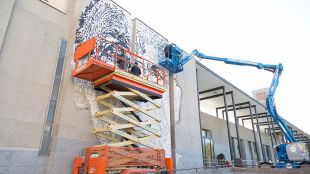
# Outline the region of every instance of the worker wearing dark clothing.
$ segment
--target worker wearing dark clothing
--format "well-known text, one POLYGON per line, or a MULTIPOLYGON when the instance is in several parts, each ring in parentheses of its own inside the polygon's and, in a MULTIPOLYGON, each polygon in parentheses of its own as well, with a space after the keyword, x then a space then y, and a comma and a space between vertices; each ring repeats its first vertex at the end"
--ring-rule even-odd
POLYGON ((135 62, 131 69, 131 73, 137 76, 140 76, 141 75, 141 71, 139 67, 138 68, 138 64, 139 63, 135 62))
POLYGON ((118 62, 118 66, 119 68, 124 70, 125 68, 125 61, 122 59, 118 59, 117 64, 118 62))
POLYGON ((165 54, 165 58, 170 58, 171 60, 172 56, 172 45, 171 44, 167 45, 164 49, 165 54))
POLYGON ((117 58, 118 59, 117 62, 119 68, 124 70, 125 68, 125 55, 124 50, 120 49, 119 51, 118 49, 117 58))

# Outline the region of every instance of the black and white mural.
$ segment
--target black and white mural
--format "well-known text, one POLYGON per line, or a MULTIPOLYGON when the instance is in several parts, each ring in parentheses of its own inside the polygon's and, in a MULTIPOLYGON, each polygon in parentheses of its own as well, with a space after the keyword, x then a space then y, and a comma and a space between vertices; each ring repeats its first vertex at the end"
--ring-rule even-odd
POLYGON ((142 57, 143 57, 156 63, 158 62, 158 48, 160 47, 168 44, 168 39, 167 39, 148 26, 138 19, 137 18, 133 20, 133 29, 135 30, 133 36, 135 36, 136 37, 132 39, 134 44, 134 49, 135 53, 142 57))
POLYGON ((102 37, 110 41, 116 42, 118 44, 127 49, 130 49, 131 43, 131 14, 110 0, 92 0, 89 5, 85 7, 83 11, 79 20, 79 26, 76 32, 76 38, 75 42, 80 43, 87 40, 92 37, 97 36, 102 37))
MULTIPOLYGON (((110 42, 113 42, 129 50, 131 46, 131 32, 132 34, 131 25, 131 14, 112 1, 110 0, 91 0, 87 6, 83 9, 80 18, 78 27, 76 31, 76 35, 75 44, 81 43, 93 37, 104 38, 102 39, 98 39, 96 44, 98 49, 103 49, 106 51, 104 55, 102 51, 97 52, 100 54, 97 54, 94 50, 93 55, 98 55, 98 58, 106 63, 111 64, 115 64, 115 59, 109 55, 116 53, 116 47, 110 42)), ((84 60, 80 60, 80 63, 84 63, 84 60)), ((74 67, 74 62, 72 62, 72 67, 74 67)))

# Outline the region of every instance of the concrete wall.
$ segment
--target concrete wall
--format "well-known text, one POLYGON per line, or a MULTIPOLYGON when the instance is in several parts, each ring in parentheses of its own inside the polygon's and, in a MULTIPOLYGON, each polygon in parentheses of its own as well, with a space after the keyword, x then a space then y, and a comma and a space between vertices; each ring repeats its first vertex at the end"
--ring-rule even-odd
MULTIPOLYGON (((222 153, 225 155, 226 159, 230 159, 230 155, 228 137, 226 122, 226 120, 220 119, 216 117, 209 115, 205 113, 201 113, 201 120, 202 129, 212 130, 212 136, 214 141, 214 145, 215 155, 219 155, 217 154, 222 153)), ((239 125, 240 126, 238 126, 240 139, 243 139, 243 143, 241 147, 242 147, 243 145, 245 154, 245 158, 246 160, 250 160, 251 159, 249 150, 248 141, 254 142, 254 138, 252 130, 249 129, 239 125)), ((261 132, 262 141, 263 145, 267 145, 271 148, 272 148, 271 141, 268 134, 261 132)), ((230 128, 231 137, 237 137, 236 133, 235 124, 229 122, 230 128)), ((261 145, 258 145, 259 147, 258 151, 259 151, 261 159, 263 159, 262 152, 260 146, 261 145)), ((259 144, 259 137, 258 132, 254 132, 256 133, 257 143, 259 144)))
POLYGON ((1 72, 0 77, 2 82, 0 91, 2 107, 1 112, 1 123, 6 125, 1 126, 1 139, 5 141, 0 142, 1 146, 6 147, 19 147, 38 148, 40 141, 42 128, 42 124, 46 110, 46 108, 36 106, 46 106, 55 67, 55 61, 57 53, 59 34, 57 27, 49 27, 47 22, 42 15, 34 14, 29 9, 38 4, 30 3, 16 2, 15 9, 12 15, 11 22, 8 28, 7 32, 0 55, 1 62, 0 64, 1 72), (44 25, 38 26, 39 20, 44 25), (51 49, 47 49, 45 45, 49 45, 51 49), (18 140, 11 138, 19 136, 18 140), (53 36, 58 35, 58 39, 53 36), (41 54, 37 54, 40 49, 41 54), (43 40, 44 36, 47 39, 43 40))
POLYGON ((73 157, 78 155, 83 147, 94 144, 96 140, 90 132, 91 124, 88 116, 88 112, 84 111, 78 110, 75 105, 73 93, 74 88, 70 72, 70 63, 72 55, 72 47, 75 37, 75 30, 78 20, 77 16, 80 15, 79 2, 72 1, 68 1, 68 14, 63 13, 56 9, 38 0, 31 0, 27 1, 16 1, 14 9, 10 18, 9 12, 12 7, 12 2, 2 1, 0 7, 7 9, 6 13, 1 13, 7 21, 1 20, 1 24, 10 22, 7 28, 5 37, 3 37, 3 31, 1 27, 0 41, 4 38, 0 55, 0 103, 1 107, 0 112, 0 173, 19 173, 23 170, 23 173, 70 173, 72 164, 73 157), (41 138, 54 76, 60 40, 62 38, 68 41, 68 45, 62 82, 56 115, 51 151, 50 156, 38 156, 41 138))
POLYGON ((202 167, 203 163, 202 158, 201 135, 200 123, 198 103, 198 97, 196 79, 196 73, 195 62, 193 59, 184 65, 184 71, 176 75, 176 79, 177 85, 181 88, 182 92, 179 120, 176 123, 176 150, 177 156, 176 165, 177 169, 198 167, 202 167))

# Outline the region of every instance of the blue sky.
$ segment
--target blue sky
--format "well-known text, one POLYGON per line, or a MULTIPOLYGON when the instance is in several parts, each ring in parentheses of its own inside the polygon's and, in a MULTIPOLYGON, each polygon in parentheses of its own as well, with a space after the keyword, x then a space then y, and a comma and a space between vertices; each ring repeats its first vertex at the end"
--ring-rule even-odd
MULTIPOLYGON (((310 79, 308 70, 310 69, 310 1, 304 0, 233 0, 194 0, 188 1, 166 0, 113 0, 117 3, 132 13, 133 17, 137 17, 163 35, 169 39, 169 41, 175 43, 188 52, 196 49, 209 55, 241 59, 271 64, 283 63, 284 69, 277 92, 275 97, 278 111, 280 115, 308 133, 310 133, 310 115, 307 110, 310 97, 310 93, 308 93, 310 86, 310 79)), ((269 87, 273 74, 250 67, 243 67, 227 65, 218 62, 203 60, 203 63, 220 75, 240 88, 251 95, 252 90, 269 87)))

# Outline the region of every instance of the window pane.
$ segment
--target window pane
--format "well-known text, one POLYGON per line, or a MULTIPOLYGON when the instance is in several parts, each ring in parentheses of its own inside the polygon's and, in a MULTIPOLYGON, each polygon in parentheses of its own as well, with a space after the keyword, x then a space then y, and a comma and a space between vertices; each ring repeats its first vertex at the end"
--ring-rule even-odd
POLYGON ((253 151, 253 155, 254 159, 253 160, 257 161, 258 160, 257 155, 256 146, 255 142, 252 142, 253 149, 252 147, 253 151))
POLYGON ((252 143, 251 141, 248 141, 248 146, 251 159, 252 160, 254 160, 253 156, 253 152, 252 143))
POLYGON ((55 75, 52 87, 52 92, 51 94, 46 117, 41 144, 39 152, 39 155, 49 155, 50 147, 52 139, 52 130, 55 117, 57 103, 59 91, 60 89, 61 79, 65 57, 66 49, 67 45, 67 41, 63 40, 60 41, 60 46, 58 54, 57 64, 55 72, 55 75))
POLYGON ((56 107, 56 101, 51 100, 49 106, 47 115, 46 124, 53 124, 54 118, 56 107))
POLYGON ((212 131, 208 130, 202 130, 202 140, 203 146, 202 148, 203 152, 203 156, 205 165, 206 165, 210 164, 208 163, 209 161, 214 159, 215 158, 214 155, 214 144, 212 138, 212 131))
POLYGON ((202 137, 206 137, 206 131, 204 130, 202 130, 202 137))
POLYGON ((235 158, 240 158, 239 146, 238 139, 237 138, 233 138, 234 148, 235 158))
POLYGON ((267 145, 265 145, 267 157, 268 162, 270 160, 271 161, 272 160, 271 157, 271 151, 269 146, 267 145))

